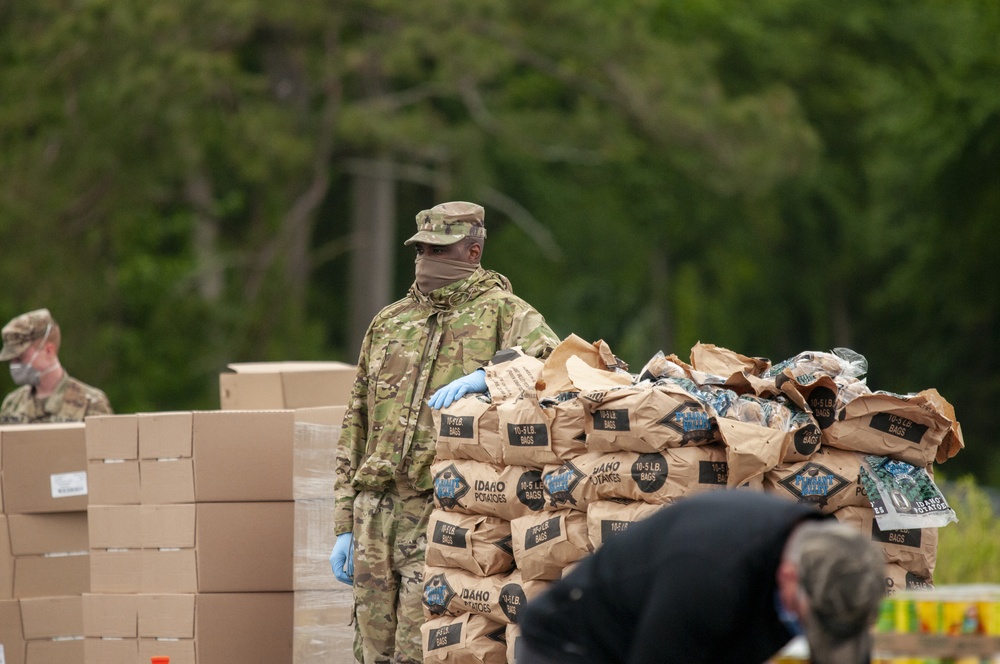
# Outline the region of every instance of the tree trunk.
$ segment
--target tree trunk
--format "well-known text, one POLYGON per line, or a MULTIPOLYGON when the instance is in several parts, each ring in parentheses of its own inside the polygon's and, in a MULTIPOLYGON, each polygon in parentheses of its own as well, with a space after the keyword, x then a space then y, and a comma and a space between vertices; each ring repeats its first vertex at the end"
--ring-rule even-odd
POLYGON ((392 299, 392 285, 394 280, 396 204, 392 162, 383 158, 371 163, 366 172, 355 174, 353 181, 352 246, 349 336, 349 357, 356 357, 366 330, 374 315, 392 299))

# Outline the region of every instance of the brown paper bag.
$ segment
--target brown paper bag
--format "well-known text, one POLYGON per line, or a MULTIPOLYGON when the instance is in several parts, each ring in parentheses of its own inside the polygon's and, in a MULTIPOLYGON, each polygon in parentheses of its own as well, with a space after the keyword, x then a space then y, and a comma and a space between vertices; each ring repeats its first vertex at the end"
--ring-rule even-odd
POLYGON ((791 401, 812 415, 821 429, 827 428, 836 420, 839 389, 833 377, 826 375, 809 373, 799 374, 795 369, 789 368, 776 377, 775 384, 791 401))
POLYGON ((591 549, 587 533, 587 519, 585 513, 573 510, 566 509, 537 515, 519 517, 511 521, 511 526, 516 564, 525 580, 535 579, 554 580, 559 578, 565 566, 585 556, 591 549))
POLYGON ((554 450, 549 432, 548 420, 543 413, 538 401, 534 396, 523 394, 516 399, 507 401, 498 406, 497 410, 505 463, 541 469, 547 464, 559 463, 560 459, 554 450))
POLYGON ((834 515, 839 521, 857 528, 860 532, 871 535, 872 541, 879 545, 885 557, 887 563, 895 563, 911 574, 924 579, 932 579, 936 561, 938 541, 938 528, 932 528, 883 531, 879 528, 872 509, 860 507, 848 507, 835 511, 834 515))
POLYGON ((464 614, 457 617, 441 617, 426 622, 420 627, 423 644, 423 664, 443 663, 454 664, 503 664, 507 663, 506 626, 478 615, 464 614))
POLYGON ((933 578, 921 577, 911 573, 897 563, 886 563, 885 568, 885 587, 886 595, 889 596, 905 591, 916 590, 928 590, 934 588, 933 578))
POLYGON ((545 503, 540 470, 516 466, 501 466, 466 460, 444 460, 433 463, 431 469, 434 480, 433 500, 435 507, 444 511, 499 517, 508 520, 544 509, 545 503))
POLYGON ((510 571, 514 565, 509 521, 494 517, 445 512, 441 510, 434 510, 429 518, 426 557, 427 566, 459 568, 480 576, 487 576, 510 571))
POLYGON ((465 613, 479 614, 501 623, 515 622, 519 611, 523 609, 527 602, 548 587, 549 582, 540 580, 525 580, 521 571, 483 577, 455 568, 446 568, 427 566, 424 570, 423 607, 425 617, 429 619, 444 615, 459 615, 465 613))
POLYGON ((602 340, 592 343, 587 342, 575 334, 569 334, 551 353, 545 361, 537 383, 539 398, 557 395, 564 392, 578 392, 580 388, 574 384, 567 364, 572 357, 574 363, 581 362, 595 369, 606 371, 624 370, 628 367, 613 354, 609 346, 602 340))
POLYGON ((860 471, 863 454, 824 447, 806 461, 781 464, 764 474, 764 491, 800 502, 812 503, 825 513, 831 513, 848 506, 872 508, 860 479, 860 471))
POLYGON ((560 460, 570 460, 589 451, 586 444, 585 423, 585 412, 583 403, 578 397, 578 393, 562 393, 553 397, 544 398, 540 402, 542 413, 548 423, 549 432, 553 451, 560 460))
POLYGON ((951 421, 951 427, 938 449, 935 460, 939 464, 956 455, 964 446, 964 437, 953 407, 936 389, 931 389, 920 391, 919 396, 926 398, 928 405, 940 414, 951 421))
MULTIPOLYGON (((736 487, 753 478, 761 476, 779 464, 809 459, 819 448, 822 435, 815 421, 804 411, 787 408, 776 402, 771 402, 777 412, 771 417, 764 408, 760 411, 759 424, 733 419, 730 412, 716 420, 719 427, 719 434, 726 447, 729 464, 729 486, 736 487)), ((736 403, 751 405, 756 405, 742 397, 736 403)), ((742 413, 745 419, 752 419, 746 413, 742 413)))
POLYGON ((498 351, 489 364, 484 368, 486 373, 485 380, 493 403, 497 405, 516 398, 525 393, 533 395, 536 393, 536 382, 541 371, 543 364, 541 360, 524 354, 520 347, 498 351))
POLYGON ((546 398, 540 402, 532 396, 524 395, 514 400, 503 403, 497 409, 504 462, 509 465, 519 465, 534 468, 542 468, 547 465, 557 464, 587 452, 586 439, 584 431, 584 411, 582 402, 572 393, 564 393, 558 398, 546 398))
POLYGON ((629 501, 624 499, 599 500, 590 504, 587 509, 587 516, 588 536, 591 546, 596 549, 609 539, 626 531, 632 524, 645 518, 659 510, 663 506, 637 501, 629 501))
POLYGON ((595 500, 618 498, 661 504, 709 490, 727 488, 728 470, 725 449, 718 445, 705 445, 696 447, 671 449, 651 453, 619 452, 608 453, 590 452, 558 467, 546 467, 542 478, 549 509, 568 508, 583 510, 595 500))
POLYGON ((503 463, 502 443, 499 433, 499 421, 496 408, 486 395, 468 395, 457 400, 447 407, 439 410, 432 410, 434 429, 437 433, 436 452, 436 459, 463 459, 498 464, 503 463))
POLYGON ((588 448, 592 451, 611 452, 622 450, 642 453, 687 446, 708 444, 719 440, 718 429, 715 419, 696 398, 676 384, 668 381, 661 381, 656 383, 641 383, 634 386, 581 393, 586 412, 585 427, 588 448))
POLYGON ((507 664, 516 664, 517 641, 520 637, 520 628, 515 624, 508 624, 506 630, 507 652, 507 664))
POLYGON ((782 431, 727 418, 719 418, 717 421, 721 437, 725 445, 728 465, 728 484, 732 487, 738 486, 773 469, 782 461, 789 439, 788 434, 782 431))
POLYGON ((895 458, 920 467, 925 467, 935 460, 940 445, 952 432, 952 422, 934 408, 927 395, 916 395, 904 396, 885 393, 874 393, 860 396, 848 403, 835 422, 823 431, 823 443, 828 446, 870 454, 895 458))
POLYGON ((758 376, 770 367, 770 362, 763 358, 751 358, 718 346, 698 342, 692 349, 690 356, 692 366, 697 370, 706 373, 726 377, 742 373, 758 376))
POLYGON ((512 624, 517 622, 519 614, 529 601, 541 593, 551 585, 550 581, 538 579, 525 579, 520 570, 516 569, 505 576, 500 588, 499 603, 500 611, 504 618, 512 624))

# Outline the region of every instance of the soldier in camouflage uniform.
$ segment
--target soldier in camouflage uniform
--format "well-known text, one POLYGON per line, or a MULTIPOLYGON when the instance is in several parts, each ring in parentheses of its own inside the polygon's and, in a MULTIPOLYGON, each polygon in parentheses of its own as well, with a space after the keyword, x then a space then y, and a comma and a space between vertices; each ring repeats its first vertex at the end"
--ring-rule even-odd
POLYGON ((540 313, 513 293, 508 279, 479 265, 485 234, 483 207, 470 203, 452 201, 417 214, 418 232, 404 244, 416 246, 416 280, 405 297, 383 309, 373 320, 362 343, 357 376, 337 453, 335 525, 339 540, 330 560, 338 579, 354 585, 356 624, 354 657, 365 664, 422 662, 419 625, 424 621, 421 602, 427 525, 432 506, 431 464, 435 455, 435 439, 428 399, 437 389, 459 382, 476 373, 498 350, 520 345, 526 353, 543 359, 559 341, 540 313))
POLYGON ((60 328, 47 309, 39 309, 14 318, 2 330, 3 347, 0 353, 0 361, 9 361, 12 380, 21 387, 7 395, 0 408, 0 424, 25 424, 55 422, 82 422, 87 415, 112 414, 111 405, 102 391, 70 377, 61 366, 58 355, 61 338, 60 328))

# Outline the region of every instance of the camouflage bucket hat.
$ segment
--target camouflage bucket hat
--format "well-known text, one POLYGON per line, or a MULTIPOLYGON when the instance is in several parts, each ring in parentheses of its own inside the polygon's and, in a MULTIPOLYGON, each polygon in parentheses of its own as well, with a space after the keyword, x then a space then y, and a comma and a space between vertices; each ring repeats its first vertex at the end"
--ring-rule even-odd
POLYGON ((875 622, 884 593, 883 573, 885 561, 881 552, 861 532, 840 524, 825 524, 804 536, 799 567, 800 584, 809 601, 809 615, 804 624, 812 661, 818 664, 860 664, 869 662, 872 645, 871 626, 875 622))
POLYGON ((428 210, 422 211, 416 215, 417 233, 404 242, 404 245, 410 245, 418 242, 437 245, 451 245, 467 237, 486 238, 486 231, 484 225, 484 208, 474 203, 458 201, 439 204, 428 210))
POLYGON ((5 325, 0 332, 3 342, 3 346, 0 352, 0 361, 8 361, 19 356, 36 340, 43 338, 55 323, 48 309, 39 309, 18 316, 5 325))

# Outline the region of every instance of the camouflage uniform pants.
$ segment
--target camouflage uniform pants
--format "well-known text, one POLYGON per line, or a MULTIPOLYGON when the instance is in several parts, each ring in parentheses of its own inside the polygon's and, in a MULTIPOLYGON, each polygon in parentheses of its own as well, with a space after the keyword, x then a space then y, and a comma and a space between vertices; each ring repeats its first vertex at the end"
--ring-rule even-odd
POLYGON ((383 493, 363 491, 355 496, 354 504, 355 572, 353 585, 356 617, 354 652, 356 660, 367 664, 420 664, 423 659, 420 627, 424 621, 422 598, 427 526, 433 505, 429 493, 390 491, 383 493))

